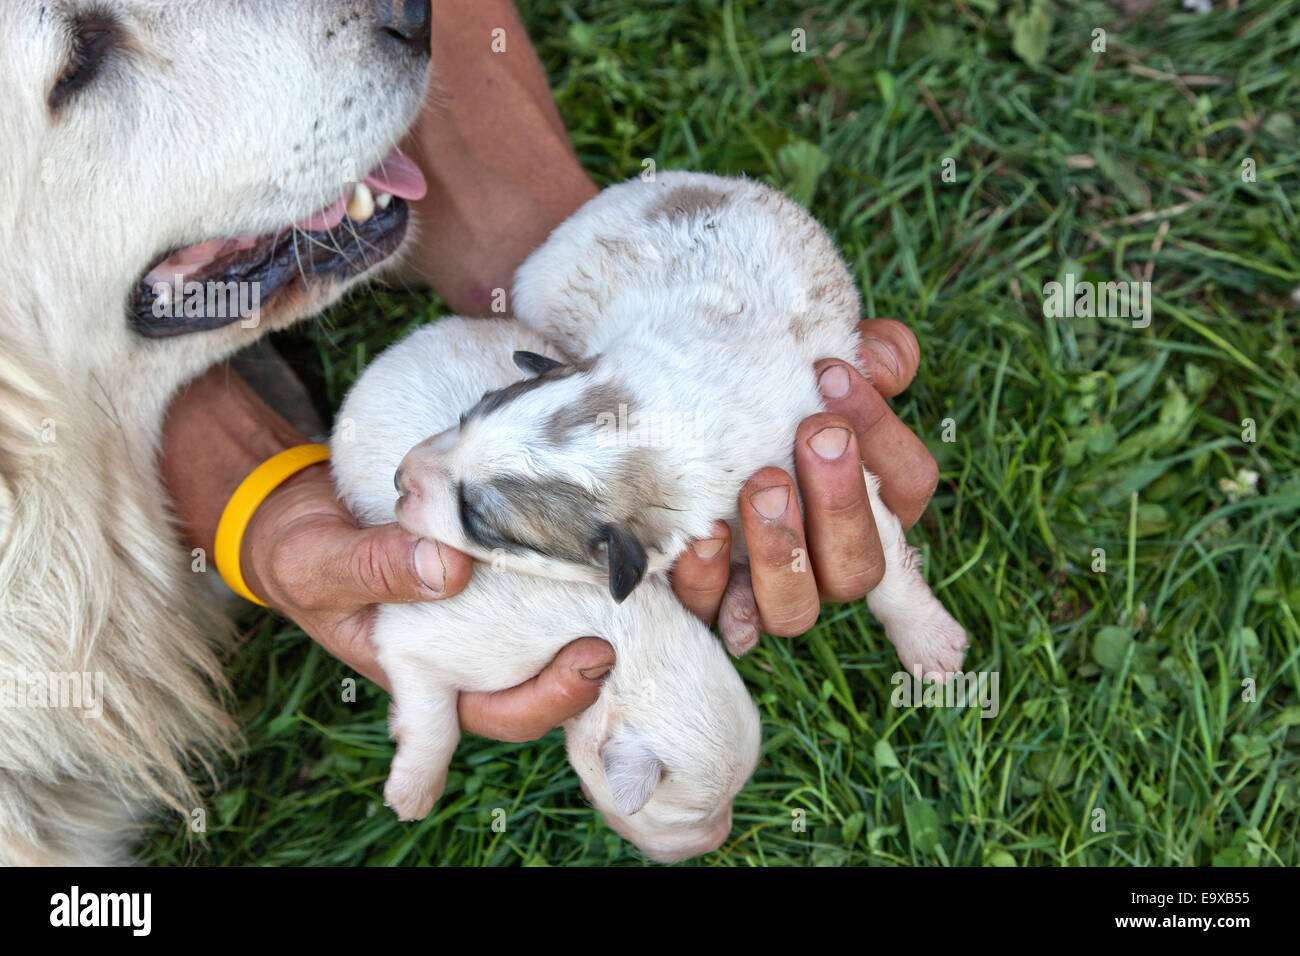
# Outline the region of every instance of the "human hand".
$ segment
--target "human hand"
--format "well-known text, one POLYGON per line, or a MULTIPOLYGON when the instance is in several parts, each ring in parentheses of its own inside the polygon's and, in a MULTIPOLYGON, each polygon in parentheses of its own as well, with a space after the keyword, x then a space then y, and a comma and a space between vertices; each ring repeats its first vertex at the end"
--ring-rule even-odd
MULTIPOLYGON (((444 545, 423 541, 402 531, 396 524, 363 530, 336 497, 326 464, 302 470, 271 493, 254 514, 242 540, 241 571, 253 593, 289 617, 332 654, 387 689, 387 680, 375 658, 370 636, 378 603, 433 600, 457 594, 470 579, 471 558, 444 545)), ((174 399, 165 422, 160 465, 177 523, 189 546, 211 555, 222 511, 237 486, 257 466, 280 451, 303 443, 306 439, 262 401, 242 378, 220 365, 191 382, 174 399)), ((461 694, 461 726, 473 732, 510 741, 536 738, 593 703, 615 656, 607 643, 592 637, 568 644, 538 676, 520 686, 492 694, 461 694)))
MULTIPOLYGON (((472 559, 444 544, 415 537, 393 524, 363 530, 336 498, 326 467, 316 466, 303 471, 274 491, 256 512, 242 542, 241 567, 251 590, 291 619, 334 656, 387 689, 387 680, 375 657, 371 634, 378 604, 439 600, 463 590, 471 574, 472 559)), ((592 704, 599 693, 601 680, 613 664, 612 647, 597 638, 582 638, 567 645, 539 675, 518 686, 495 693, 462 693, 458 704, 462 729, 498 739, 514 741, 534 739, 592 704)))
MULTIPOLYGON (((290 618, 334 656, 387 689, 387 680, 375 657, 371 635, 378 604, 438 600, 459 593, 470 579, 472 559, 439 542, 417 538, 393 524, 363 530, 337 499, 327 470, 323 465, 304 470, 274 491, 256 511, 242 541, 241 566, 247 583, 254 593, 290 618)), ((592 704, 613 661, 612 647, 598 638, 583 638, 568 644, 539 675, 518 686, 495 693, 462 693, 458 704, 462 729, 498 739, 516 741, 536 738, 592 704)))
POLYGON ((818 362, 816 368, 827 411, 804 419, 796 433, 795 469, 806 515, 801 515, 793 478, 780 468, 763 468, 747 481, 739 496, 740 519, 749 552, 750 568, 730 565, 730 528, 720 520, 714 527, 715 537, 694 543, 677 561, 672 572, 673 589, 685 606, 708 624, 718 621, 731 651, 739 656, 754 646, 760 629, 776 636, 797 636, 809 630, 817 620, 821 601, 850 601, 863 597, 879 583, 884 571, 883 551, 868 502, 861 464, 881 479, 881 497, 907 530, 920 518, 938 483, 938 466, 920 439, 892 412, 885 400, 902 392, 913 380, 920 360, 917 339, 905 325, 887 318, 860 322, 862 341, 859 358, 866 377, 836 358, 818 362), (808 564, 801 570, 791 557, 802 549, 808 564))

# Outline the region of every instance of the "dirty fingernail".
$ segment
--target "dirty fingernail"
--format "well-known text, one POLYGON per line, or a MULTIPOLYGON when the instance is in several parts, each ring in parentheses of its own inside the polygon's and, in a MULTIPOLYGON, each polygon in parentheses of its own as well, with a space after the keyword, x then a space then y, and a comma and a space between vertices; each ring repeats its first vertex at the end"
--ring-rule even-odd
POLYGON ((849 431, 843 427, 834 426, 823 429, 815 434, 808 440, 808 444, 819 457, 827 461, 833 461, 841 457, 847 447, 849 436, 849 431))
POLYGON ((446 568, 437 542, 422 538, 417 544, 415 551, 415 563, 417 574, 424 586, 434 593, 441 595, 446 587, 446 568))
POLYGON ((713 538, 694 542, 692 548, 698 558, 704 560, 708 560, 716 556, 722 548, 725 543, 724 539, 718 538, 713 538))
POLYGON ((584 679, 594 682, 601 680, 607 675, 612 668, 613 664, 605 664, 584 669, 580 669, 580 673, 584 679))
POLYGON ((849 393, 851 386, 851 380, 847 368, 842 365, 833 365, 824 370, 819 378, 819 389, 826 398, 838 398, 843 397, 849 393))
POLYGON ((898 379, 900 367, 897 352, 891 344, 882 339, 871 337, 867 337, 862 340, 862 345, 870 351, 885 368, 889 370, 894 377, 898 379))
POLYGON ((750 500, 752 505, 761 516, 770 520, 782 517, 787 507, 789 499, 789 487, 785 485, 771 487, 752 495, 750 500))

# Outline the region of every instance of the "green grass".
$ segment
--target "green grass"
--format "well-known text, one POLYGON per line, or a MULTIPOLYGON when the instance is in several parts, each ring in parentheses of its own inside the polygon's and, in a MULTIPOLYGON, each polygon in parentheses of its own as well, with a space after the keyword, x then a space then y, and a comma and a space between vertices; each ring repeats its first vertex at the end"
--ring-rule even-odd
MULTIPOLYGON (((925 549, 928 580, 973 637, 966 668, 1000 674, 1001 712, 988 720, 969 710, 895 709, 889 700, 897 659, 862 604, 829 607, 803 640, 768 639, 739 666, 763 713, 765 736, 759 771, 737 801, 733 838, 699 865, 861 864, 1074 865, 1297 864, 1300 826, 1300 380, 1296 372, 1300 143, 1300 4, 1280 1, 1195 17, 1167 0, 1122 23, 1119 4, 1057 2, 1040 64, 1031 38, 1014 46, 1008 14, 1024 5, 984 0, 843 4, 599 2, 553 8, 531 1, 523 9, 583 163, 602 184, 640 173, 643 163, 757 176, 808 202, 835 235, 864 292, 866 314, 904 319, 922 341, 922 372, 895 408, 932 448, 943 474, 933 505, 911 537, 925 549), (1095 281, 1146 278, 1154 282, 1154 321, 1143 330, 1122 319, 1044 319, 1042 285, 1071 271, 1095 281), (1256 491, 1236 500, 1223 487, 1245 468, 1259 473, 1256 491), (1105 54, 1089 49, 1095 27, 1109 29, 1105 54), (790 52, 793 29, 807 30, 807 54, 790 52), (1242 181, 1243 158, 1255 159, 1256 182, 1242 181), (1244 418, 1255 420, 1256 442, 1242 442, 1244 418), (955 182, 940 177, 944 158, 955 159, 955 182), (1106 551, 1106 573, 1092 571, 1097 548, 1106 551)), ((640 859, 583 801, 557 732, 526 746, 465 739, 445 797, 425 822, 401 826, 380 803, 389 758, 384 694, 362 681, 357 704, 339 703, 346 671, 285 622, 264 614, 248 618, 250 640, 232 669, 250 747, 211 804, 205 836, 167 819, 152 834, 148 857, 159 864, 610 864, 640 859), (505 810, 505 833, 490 828, 494 808, 505 810)), ((412 295, 365 294, 297 336, 317 351, 330 401, 337 404, 364 361, 440 308, 412 295)))

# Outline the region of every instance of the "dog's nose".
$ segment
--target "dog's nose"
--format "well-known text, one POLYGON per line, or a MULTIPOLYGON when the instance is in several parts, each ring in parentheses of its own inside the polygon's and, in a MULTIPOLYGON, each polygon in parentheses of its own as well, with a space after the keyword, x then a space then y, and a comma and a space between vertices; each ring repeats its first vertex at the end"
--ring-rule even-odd
POLYGON ((379 24, 381 29, 393 37, 422 53, 430 52, 431 28, 431 0, 379 0, 379 24))

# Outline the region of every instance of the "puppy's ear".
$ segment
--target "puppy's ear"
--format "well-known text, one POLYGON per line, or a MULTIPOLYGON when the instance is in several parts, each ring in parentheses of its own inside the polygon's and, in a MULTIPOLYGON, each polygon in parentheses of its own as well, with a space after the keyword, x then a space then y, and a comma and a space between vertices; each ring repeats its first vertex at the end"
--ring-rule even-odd
POLYGON ((563 365, 564 363, 530 351, 518 350, 513 353, 513 359, 516 365, 523 371, 535 374, 540 374, 563 365))
POLYGON ((621 603, 642 580, 647 566, 647 553, 638 538, 629 530, 621 525, 606 524, 597 529, 597 534, 592 546, 600 546, 607 553, 610 591, 616 602, 621 603))
POLYGON ((636 734, 618 733, 607 742, 600 752, 607 783, 614 803, 619 811, 628 815, 636 814, 647 803, 665 770, 665 765, 636 734))

